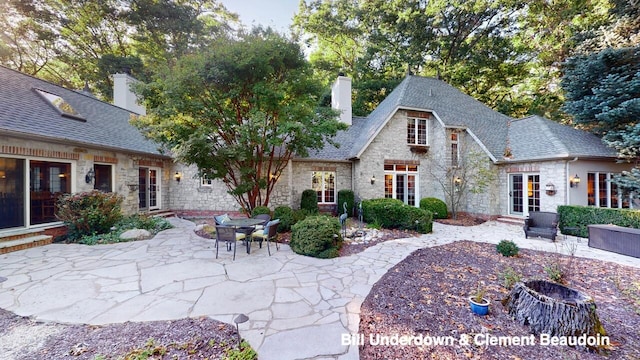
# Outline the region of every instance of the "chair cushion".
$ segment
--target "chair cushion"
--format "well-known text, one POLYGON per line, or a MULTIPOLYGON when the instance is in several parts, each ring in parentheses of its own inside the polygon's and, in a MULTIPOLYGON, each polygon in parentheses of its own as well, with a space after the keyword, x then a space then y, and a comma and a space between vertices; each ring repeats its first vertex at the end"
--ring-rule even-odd
POLYGON ((242 240, 246 238, 246 235, 244 233, 240 233, 236 232, 235 234, 236 238, 236 240, 242 240))
POLYGON ((228 214, 222 214, 224 215, 215 216, 214 218, 217 223, 221 225, 230 220, 230 218, 228 214))

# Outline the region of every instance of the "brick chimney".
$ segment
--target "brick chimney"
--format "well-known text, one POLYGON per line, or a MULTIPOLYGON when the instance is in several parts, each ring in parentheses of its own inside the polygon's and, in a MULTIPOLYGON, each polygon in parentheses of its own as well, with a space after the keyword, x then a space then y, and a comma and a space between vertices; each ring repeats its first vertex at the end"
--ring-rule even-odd
POLYGON ((138 81, 127 73, 113 74, 113 82, 114 86, 113 97, 113 103, 117 106, 141 115, 146 115, 146 109, 142 106, 138 104, 136 94, 131 89, 131 85, 138 81))
POLYGON ((339 120, 348 125, 352 125, 352 113, 351 90, 351 79, 340 73, 336 80, 332 86, 331 96, 332 108, 340 111, 339 120))

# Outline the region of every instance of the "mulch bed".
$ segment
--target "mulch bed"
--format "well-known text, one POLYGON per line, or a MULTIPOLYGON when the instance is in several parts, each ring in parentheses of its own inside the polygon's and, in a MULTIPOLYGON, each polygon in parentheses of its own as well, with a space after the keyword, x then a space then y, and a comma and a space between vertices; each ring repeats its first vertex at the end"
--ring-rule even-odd
POLYGON ((360 347, 360 359, 606 359, 640 359, 640 273, 638 269, 607 262, 523 249, 518 257, 508 258, 497 253, 495 245, 464 241, 451 244, 418 250, 394 267, 376 283, 362 305, 359 333, 364 335, 364 345, 360 347), (544 267, 556 263, 564 269, 567 286, 577 289, 593 297, 598 307, 597 312, 612 344, 605 354, 592 353, 567 346, 542 346, 536 336, 536 346, 479 346, 472 341, 476 333, 485 336, 530 336, 529 329, 511 319, 500 302, 508 293, 502 274, 509 268, 522 275, 522 280, 547 279, 544 267), (459 339, 465 334, 471 337, 470 345, 410 346, 376 346, 369 343, 370 335, 391 336, 395 334, 427 337, 448 336, 459 339), (492 300, 489 314, 484 317, 473 315, 469 309, 468 296, 481 282, 488 287, 488 297, 492 300))
MULTIPOLYGON (((40 326, 56 327, 55 333, 49 336, 41 347, 33 350, 26 339, 15 339, 16 342, 25 343, 26 347, 14 353, 10 359, 27 360, 72 359, 224 359, 229 349, 237 348, 237 332, 233 326, 206 317, 168 321, 136 322, 98 326, 81 324, 71 325, 51 323, 42 323, 15 315, 0 308, 0 336, 8 336, 18 328, 25 327, 36 329, 40 326)), ((42 339, 36 331, 28 335, 38 337, 32 344, 42 339)), ((4 359, 3 354, 0 354, 0 359, 4 359)))

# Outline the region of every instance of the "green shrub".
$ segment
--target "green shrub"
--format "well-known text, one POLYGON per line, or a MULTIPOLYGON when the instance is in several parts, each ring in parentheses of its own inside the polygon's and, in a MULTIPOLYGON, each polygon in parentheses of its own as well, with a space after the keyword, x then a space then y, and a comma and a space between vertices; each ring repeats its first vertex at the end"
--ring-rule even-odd
POLYGON ((448 213, 447 206, 445 202, 439 199, 431 197, 427 197, 429 198, 424 198, 420 200, 420 208, 432 212, 434 219, 444 219, 448 218, 448 213))
POLYGON ((299 210, 295 210, 293 216, 294 216, 294 220, 292 225, 304 220, 307 217, 311 215, 307 210, 301 209, 297 209, 299 210))
POLYGON ((300 209, 305 210, 310 214, 318 214, 319 210, 316 190, 308 189, 303 191, 301 198, 300 209))
POLYGON ((378 223, 381 227, 389 229, 406 229, 415 230, 422 233, 427 233, 432 231, 432 215, 430 211, 417 208, 405 204, 401 201, 396 199, 382 198, 378 199, 365 200, 362 202, 363 210, 363 220, 368 223, 378 223))
POLYGON ((342 239, 340 233, 341 228, 338 219, 334 217, 324 216, 311 216, 292 226, 292 230, 290 244, 292 250, 297 253, 303 255, 321 258, 328 258, 338 256, 338 251, 342 243, 342 239))
POLYGON ((252 210, 251 215, 253 217, 257 216, 255 215, 264 214, 271 215, 271 210, 266 206, 257 206, 252 210))
POLYGON ((519 247, 512 241, 508 240, 502 240, 497 244, 496 248, 497 252, 501 254, 506 257, 510 257, 515 256, 517 255, 519 251, 519 247))
POLYGON ((503 285, 506 289, 511 290, 516 283, 520 281, 521 281, 522 276, 512 268, 508 267, 500 274, 504 281, 503 285))
POLYGON ((274 209, 273 219, 279 219, 280 223, 278 227, 278 232, 287 232, 291 230, 291 226, 296 223, 294 215, 294 211, 288 206, 279 206, 274 209))
POLYGON ((612 224, 625 227, 636 228, 640 228, 640 211, 628 209, 619 209, 601 208, 589 206, 575 206, 563 205, 558 207, 558 213, 560 217, 559 227, 561 232, 565 234, 578 236, 588 238, 588 230, 587 226, 593 224, 612 224))
POLYGON ((57 203, 56 217, 67 225, 68 229, 68 238, 75 241, 85 235, 106 233, 122 218, 121 205, 123 201, 123 197, 115 193, 106 193, 96 190, 73 194, 68 194, 61 196, 57 203))
POLYGON ((154 235, 163 230, 169 229, 173 227, 168 221, 162 218, 138 214, 125 216, 113 226, 109 232, 100 234, 94 233, 82 236, 75 241, 82 244, 89 245, 115 243, 132 240, 123 240, 118 237, 124 232, 131 229, 143 229, 147 230, 153 235, 154 235))
POLYGON ((350 217, 354 216, 353 211, 355 202, 355 198, 353 190, 344 189, 339 191, 338 192, 337 214, 344 214, 344 204, 346 201, 347 215, 350 217))

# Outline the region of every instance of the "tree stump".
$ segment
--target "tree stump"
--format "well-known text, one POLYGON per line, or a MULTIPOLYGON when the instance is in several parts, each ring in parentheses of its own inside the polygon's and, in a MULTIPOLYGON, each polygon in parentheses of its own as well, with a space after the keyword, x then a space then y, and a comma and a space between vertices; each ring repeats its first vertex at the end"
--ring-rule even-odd
MULTIPOLYGON (((515 320, 524 325, 529 325, 531 332, 537 335, 544 334, 559 337, 577 337, 585 334, 590 337, 606 336, 606 332, 603 327, 596 312, 596 305, 593 298, 581 292, 556 283, 540 280, 534 280, 523 283, 517 282, 510 293, 502 302, 508 312, 515 320)), ((588 349, 598 351, 598 346, 584 345, 588 349)))

